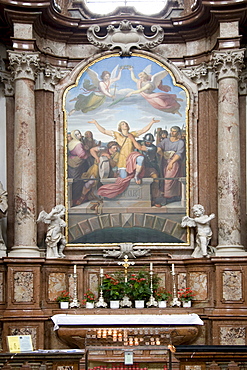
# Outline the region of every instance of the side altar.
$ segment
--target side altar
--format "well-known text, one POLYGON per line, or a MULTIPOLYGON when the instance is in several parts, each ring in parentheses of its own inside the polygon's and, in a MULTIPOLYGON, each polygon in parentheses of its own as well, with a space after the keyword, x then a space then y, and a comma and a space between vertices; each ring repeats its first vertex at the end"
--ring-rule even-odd
POLYGON ((58 314, 51 317, 54 324, 54 328, 60 340, 67 344, 69 347, 85 349, 87 346, 94 347, 120 346, 118 347, 134 346, 132 347, 143 345, 157 348, 160 346, 187 344, 193 341, 199 333, 200 327, 204 323, 196 313, 186 314, 155 314, 156 309, 149 309, 147 314, 140 314, 139 310, 133 309, 121 309, 121 314, 116 314, 107 309, 107 313, 98 313, 105 310, 93 310, 96 314, 58 314))

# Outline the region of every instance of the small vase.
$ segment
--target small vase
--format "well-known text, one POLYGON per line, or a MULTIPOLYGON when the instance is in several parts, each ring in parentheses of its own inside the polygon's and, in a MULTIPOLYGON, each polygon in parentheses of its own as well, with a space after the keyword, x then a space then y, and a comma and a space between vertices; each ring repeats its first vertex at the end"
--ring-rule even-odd
POLYGON ((184 300, 182 303, 183 307, 189 308, 190 306, 191 308, 191 301, 185 302, 184 300))
POLYGON ((110 308, 113 309, 118 309, 120 305, 120 301, 118 300, 111 300, 110 303, 110 308))
POLYGON ((144 308, 145 301, 143 300, 135 300, 135 308, 144 308))
POLYGON ((167 301, 158 301, 158 307, 161 308, 166 308, 167 306, 167 301))
POLYGON ((69 302, 59 302, 60 306, 60 309, 68 309, 69 307, 69 302))
POLYGON ((93 309, 94 307, 94 302, 86 302, 86 308, 89 309, 93 309))

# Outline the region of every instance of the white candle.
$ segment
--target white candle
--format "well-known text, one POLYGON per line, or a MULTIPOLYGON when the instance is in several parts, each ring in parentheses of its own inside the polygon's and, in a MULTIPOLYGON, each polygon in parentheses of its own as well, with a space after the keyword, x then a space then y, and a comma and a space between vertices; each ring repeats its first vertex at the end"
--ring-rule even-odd
POLYGON ((174 265, 173 263, 172 265, 172 272, 174 273, 175 272, 174 265))
POLYGON ((103 270, 104 269, 100 268, 100 274, 103 275, 103 270))
POLYGON ((74 274, 76 274, 76 265, 74 265, 74 274))
POLYGON ((154 270, 153 269, 153 263, 151 261, 150 266, 150 271, 154 270))

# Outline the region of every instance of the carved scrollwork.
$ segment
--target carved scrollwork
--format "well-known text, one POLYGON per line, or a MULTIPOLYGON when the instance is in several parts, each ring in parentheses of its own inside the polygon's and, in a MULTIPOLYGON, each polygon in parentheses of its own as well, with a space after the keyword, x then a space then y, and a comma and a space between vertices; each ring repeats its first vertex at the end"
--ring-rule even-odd
POLYGON ((117 258, 121 258, 126 255, 129 257, 127 258, 135 258, 144 256, 149 254, 150 250, 148 249, 142 249, 144 250, 138 249, 134 249, 134 244, 130 243, 120 243, 119 245, 120 247, 120 251, 119 249, 109 250, 104 250, 103 258, 104 257, 110 257, 117 258))
POLYGON ((97 25, 90 26, 87 32, 87 37, 89 42, 95 46, 103 50, 112 50, 116 48, 121 50, 120 55, 126 56, 131 55, 131 49, 134 48, 142 50, 148 50, 160 44, 163 40, 164 36, 164 32, 161 26, 152 26, 151 31, 155 34, 151 36, 146 36, 144 33, 144 28, 142 25, 138 25, 134 28, 130 22, 124 19, 116 29, 114 25, 109 25, 107 28, 107 34, 103 37, 97 35, 101 28, 97 25))

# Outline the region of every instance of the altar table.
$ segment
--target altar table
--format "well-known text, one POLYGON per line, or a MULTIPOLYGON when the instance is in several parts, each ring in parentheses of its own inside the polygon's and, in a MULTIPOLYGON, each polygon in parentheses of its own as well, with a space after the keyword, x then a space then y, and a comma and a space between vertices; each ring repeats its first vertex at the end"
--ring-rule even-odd
POLYGON ((175 325, 203 325, 203 322, 197 314, 191 313, 193 314, 155 314, 149 315, 145 314, 139 315, 84 315, 58 314, 51 317, 54 324, 54 330, 56 330, 61 326, 71 326, 75 325, 84 326, 122 326, 126 325, 131 326, 133 325, 138 326, 160 325, 158 326, 175 325))
POLYGON ((64 342, 71 347, 75 346, 82 349, 88 346, 103 346, 116 345, 121 346, 129 344, 131 339, 137 341, 132 344, 136 344, 154 345, 158 343, 161 345, 165 345, 172 343, 177 345, 189 343, 195 339, 199 332, 199 327, 203 325, 203 322, 197 314, 192 313, 190 314, 113 314, 108 315, 104 314, 97 314, 93 315, 89 314, 84 315, 76 314, 58 314, 51 317, 54 324, 54 328, 60 340, 64 342))

